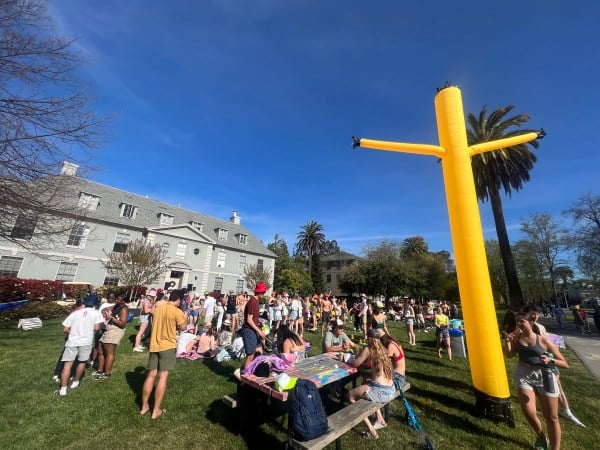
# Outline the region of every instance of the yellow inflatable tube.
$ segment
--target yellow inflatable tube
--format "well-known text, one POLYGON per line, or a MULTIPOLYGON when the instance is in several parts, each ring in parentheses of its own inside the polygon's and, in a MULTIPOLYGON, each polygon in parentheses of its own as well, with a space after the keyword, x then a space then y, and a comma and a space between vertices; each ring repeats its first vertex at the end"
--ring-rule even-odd
POLYGON ((354 138, 354 146, 391 151, 431 155, 441 158, 455 259, 473 384, 475 389, 477 409, 485 416, 495 419, 502 419, 514 424, 510 400, 510 395, 488 270, 471 162, 472 155, 528 142, 542 136, 537 133, 529 133, 509 138, 468 146, 461 93, 457 87, 447 87, 439 91, 435 99, 436 116, 440 146, 402 143, 354 138))

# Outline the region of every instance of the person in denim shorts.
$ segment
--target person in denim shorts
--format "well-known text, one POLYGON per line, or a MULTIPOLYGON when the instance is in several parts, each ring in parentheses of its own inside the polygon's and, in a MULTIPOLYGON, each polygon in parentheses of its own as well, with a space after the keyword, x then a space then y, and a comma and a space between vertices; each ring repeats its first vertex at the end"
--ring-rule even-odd
POLYGON ((506 335, 505 354, 510 357, 518 355, 519 359, 514 378, 518 388, 518 397, 521 408, 527 419, 537 436, 535 449, 560 449, 561 431, 558 415, 559 391, 555 375, 552 370, 553 366, 568 368, 569 366, 557 347, 547 337, 537 335, 533 329, 533 322, 528 314, 519 313, 515 316, 517 327, 515 331, 506 335), (548 438, 546 437, 542 424, 537 415, 536 406, 536 399, 540 401, 542 413, 547 426, 548 438))
MULTIPOLYGON (((386 348, 385 348, 380 339, 379 329, 373 329, 369 331, 367 339, 367 345, 355 359, 354 364, 357 367, 368 361, 372 369, 372 380, 367 384, 352 389, 349 393, 349 399, 352 404, 361 398, 375 402, 385 404, 395 399, 396 391, 393 380, 393 367, 386 348)), ((376 412, 377 420, 373 425, 368 417, 364 421, 370 431, 363 436, 370 439, 377 439, 378 435, 377 430, 384 428, 387 426, 380 409, 376 412)))

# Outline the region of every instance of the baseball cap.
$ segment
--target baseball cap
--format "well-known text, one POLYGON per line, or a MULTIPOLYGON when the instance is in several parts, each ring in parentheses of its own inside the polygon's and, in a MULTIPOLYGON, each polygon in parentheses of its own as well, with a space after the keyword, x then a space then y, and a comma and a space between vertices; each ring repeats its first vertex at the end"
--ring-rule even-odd
POLYGON ((147 292, 148 297, 149 296, 153 296, 152 297, 156 296, 157 292, 155 289, 152 289, 147 292))
POLYGON ((264 282, 257 282, 254 290, 256 294, 266 293, 267 288, 264 282))

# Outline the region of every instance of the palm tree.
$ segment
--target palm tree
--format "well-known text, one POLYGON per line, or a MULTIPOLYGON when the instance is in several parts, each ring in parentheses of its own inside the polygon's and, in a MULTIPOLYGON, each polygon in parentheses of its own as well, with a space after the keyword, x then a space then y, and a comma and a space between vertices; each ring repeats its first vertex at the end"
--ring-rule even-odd
POLYGON ((422 236, 414 236, 405 239, 402 243, 400 248, 400 252, 403 257, 409 257, 417 255, 427 254, 429 250, 428 245, 422 236))
POLYGON ((308 273, 312 275, 312 257, 320 252, 325 243, 325 236, 323 232, 323 226, 315 221, 309 221, 307 224, 301 227, 301 231, 297 235, 298 241, 296 244, 296 251, 306 255, 308 259, 308 273))
MULTIPOLYGON (((530 178, 529 173, 537 160, 536 156, 529 150, 528 144, 537 149, 539 143, 535 140, 530 142, 512 147, 474 155, 472 159, 472 165, 475 181, 477 196, 481 201, 490 200, 502 258, 508 286, 511 309, 516 310, 522 307, 523 299, 506 227, 500 193, 501 188, 510 197, 513 190, 518 191, 530 178)), ((488 116, 486 107, 483 107, 478 117, 469 114, 467 120, 468 124, 467 135, 469 145, 504 138, 535 131, 528 129, 520 129, 521 125, 530 120, 528 113, 506 117, 516 106, 510 105, 503 108, 496 109, 488 116)))

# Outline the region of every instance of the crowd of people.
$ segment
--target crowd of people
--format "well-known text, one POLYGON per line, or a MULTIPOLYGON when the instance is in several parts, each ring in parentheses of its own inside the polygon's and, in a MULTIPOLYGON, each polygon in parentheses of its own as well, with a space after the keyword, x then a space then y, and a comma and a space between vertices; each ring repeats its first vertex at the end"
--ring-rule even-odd
MULTIPOLYGON (((267 286, 259 281, 252 296, 246 293, 214 295, 206 290, 203 296, 179 290, 150 289, 138 302, 139 326, 133 345, 133 352, 149 352, 147 376, 142 389, 140 414, 156 419, 166 412, 161 406, 167 387, 168 373, 174 369, 177 357, 195 358, 213 357, 223 351, 243 359, 242 366, 233 373, 238 379, 266 349, 293 361, 301 360, 306 355, 305 330, 321 332, 324 352, 356 352, 353 365, 371 367, 371 378, 349 392, 349 401, 354 402, 361 398, 386 404, 406 381, 406 358, 401 344, 389 334, 387 320, 405 322, 408 345, 416 345, 415 329, 425 332, 434 327, 437 344, 436 350, 440 359, 445 346, 449 360, 453 360, 448 330, 452 319, 458 317, 458 310, 453 303, 419 303, 409 299, 394 301, 369 300, 363 293, 350 309, 345 299, 339 299, 326 293, 305 297, 284 292, 267 295, 267 286), (345 333, 346 321, 354 322, 353 331, 361 336, 358 344, 345 333)), ((515 375, 521 407, 527 420, 537 435, 536 448, 559 449, 561 436, 559 414, 578 425, 584 426, 572 413, 559 376, 558 367, 568 368, 568 364, 539 321, 541 311, 533 305, 516 316, 516 330, 506 334, 505 351, 507 355, 520 357, 515 375), (539 402, 547 428, 546 432, 537 416, 536 398, 539 402)), ((102 304, 96 294, 90 294, 64 320, 65 345, 55 372, 55 379, 60 382, 59 396, 67 395, 69 379, 72 389, 78 388, 87 363, 91 362, 96 369, 92 375, 99 380, 110 378, 115 361, 115 351, 124 336, 131 314, 123 296, 110 294, 102 304)), ((379 411, 375 421, 365 420, 369 431, 364 436, 376 439, 379 431, 388 425, 379 411)), ((549 312, 561 323, 564 318, 558 311, 549 312)), ((579 315, 578 308, 574 308, 575 324, 579 315)))

